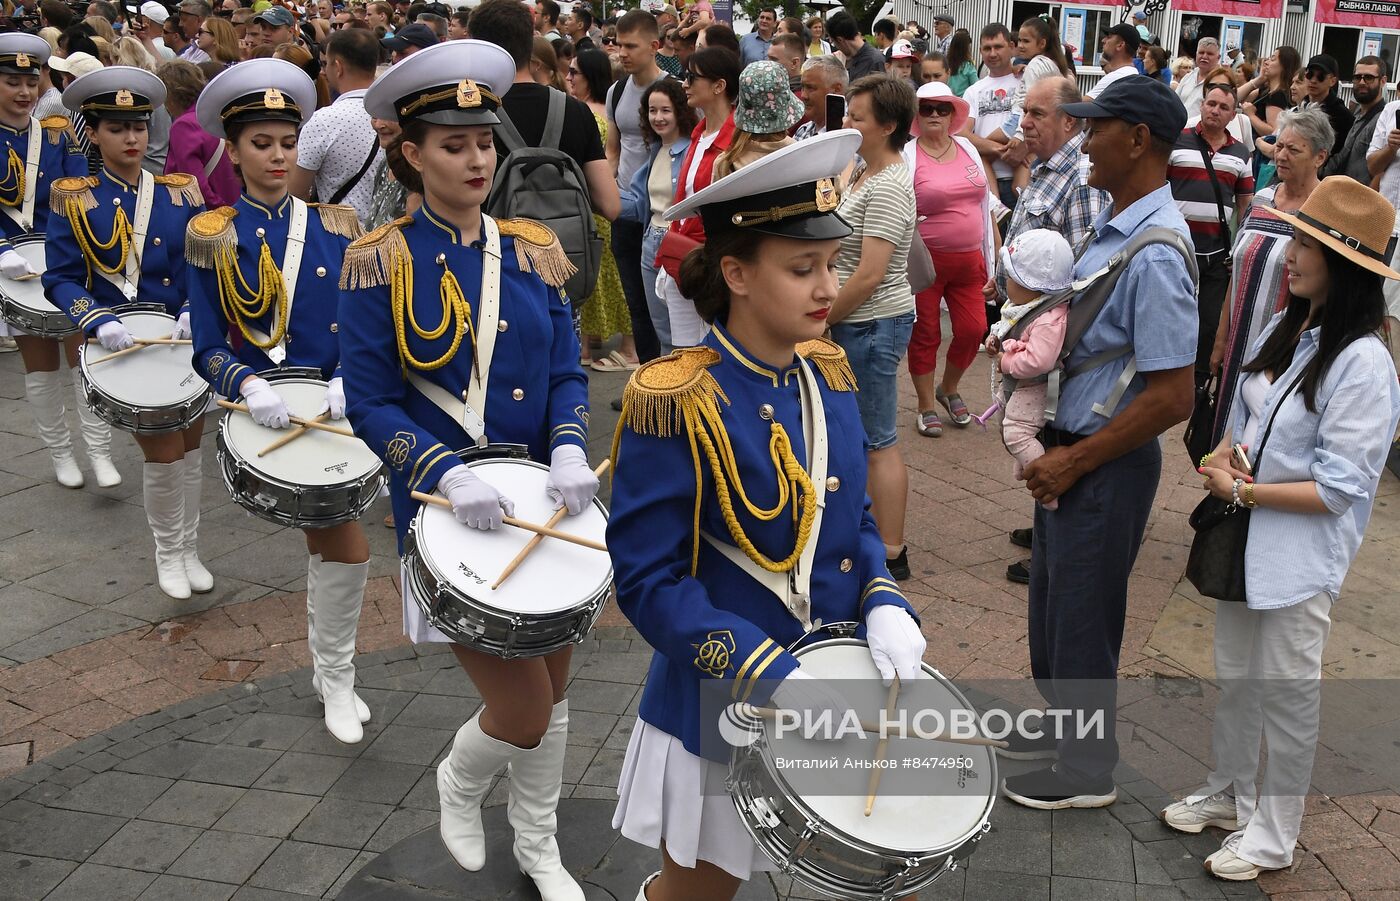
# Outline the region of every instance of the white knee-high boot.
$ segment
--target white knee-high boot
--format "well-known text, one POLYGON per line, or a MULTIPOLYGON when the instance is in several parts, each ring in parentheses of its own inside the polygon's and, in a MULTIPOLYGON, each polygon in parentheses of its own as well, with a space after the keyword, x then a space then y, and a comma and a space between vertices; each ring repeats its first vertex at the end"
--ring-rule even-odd
POLYGON ((178 599, 188 599, 192 594, 185 568, 181 544, 184 525, 184 507, 183 460, 172 463, 143 463, 143 482, 144 502, 148 521, 155 543, 155 560, 159 587, 168 596, 178 599))
POLYGON ((534 881, 543 901, 584 901, 584 892, 562 864, 555 836, 557 825, 556 811, 561 790, 562 772, 568 728, 568 699, 554 705, 547 731, 537 748, 522 751, 509 762, 510 780, 508 807, 508 818, 515 832, 514 853, 521 870, 534 881))
POLYGON ((444 844, 458 865, 469 871, 479 871, 485 864, 485 841, 480 808, 495 775, 517 755, 523 753, 522 749, 487 735, 479 726, 479 713, 458 729, 448 756, 437 767, 437 781, 440 803, 440 833, 444 844))
POLYGON ((197 537, 200 518, 200 508, 202 488, 202 448, 195 448, 184 455, 183 485, 184 497, 182 540, 182 558, 188 581, 193 592, 204 593, 211 591, 214 584, 214 577, 199 559, 197 549, 197 537))
POLYGON ((66 420, 60 371, 26 372, 25 379, 26 395, 40 438, 48 448, 51 455, 57 481, 65 487, 82 488, 85 481, 74 457, 69 429, 66 420))
POLYGON ((351 564, 323 561, 317 569, 315 595, 312 599, 314 629, 308 636, 315 671, 314 682, 324 706, 324 720, 327 728, 334 737, 347 744, 355 744, 363 739, 363 729, 354 704, 354 660, 356 636, 369 562, 351 564))
MULTIPOLYGON (((321 555, 313 554, 308 557, 307 594, 307 613, 308 643, 310 647, 315 647, 315 616, 313 602, 320 568, 323 562, 321 555)), ((369 708, 356 692, 354 699, 357 717, 362 724, 370 721, 371 715, 369 708)), ((320 683, 313 668, 312 681, 319 700, 322 698, 320 683)))
POLYGON ((112 461, 110 453, 111 437, 111 427, 89 408, 80 382, 75 375, 73 385, 84 442, 99 487, 114 487, 121 484, 122 478, 112 461))
POLYGON ((647 877, 639 889, 635 901, 647 901, 646 891, 648 886, 661 875, 659 871, 647 877))

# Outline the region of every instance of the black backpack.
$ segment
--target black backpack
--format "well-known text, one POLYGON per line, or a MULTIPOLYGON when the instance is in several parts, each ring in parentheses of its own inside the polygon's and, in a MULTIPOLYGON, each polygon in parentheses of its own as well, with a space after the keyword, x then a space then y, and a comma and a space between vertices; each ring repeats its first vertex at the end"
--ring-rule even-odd
POLYGON ((486 213, 496 219, 523 218, 535 220, 553 229, 576 272, 563 287, 570 298, 585 300, 592 294, 598 277, 603 250, 601 238, 596 227, 586 179, 579 163, 560 149, 567 97, 561 92, 552 89, 540 147, 527 146, 503 107, 496 111, 501 121, 495 128, 496 137, 507 153, 499 165, 486 205, 486 213))

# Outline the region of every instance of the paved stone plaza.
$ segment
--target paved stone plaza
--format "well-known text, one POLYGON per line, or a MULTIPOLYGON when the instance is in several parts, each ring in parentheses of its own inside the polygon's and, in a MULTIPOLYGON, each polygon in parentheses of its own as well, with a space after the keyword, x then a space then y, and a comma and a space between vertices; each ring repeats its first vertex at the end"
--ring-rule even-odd
MULTIPOLYGON (((300 538, 246 515, 228 499, 214 465, 212 423, 206 446, 201 555, 219 580, 214 592, 182 602, 165 598, 154 585, 153 550, 140 503, 140 456, 127 436, 113 436, 124 485, 112 490, 59 488, 24 405, 18 355, 0 356, 0 780, 0 899, 224 899, 537 898, 511 865, 502 784, 489 796, 490 860, 482 874, 454 872, 435 834, 436 793, 431 769, 478 701, 442 647, 408 645, 401 635, 393 533, 379 524, 388 507, 378 504, 365 520, 375 554, 360 632, 360 691, 375 715, 360 746, 341 746, 325 733, 309 680, 304 601, 305 551, 300 538)), ((1186 516, 1200 495, 1175 436, 1165 443, 1168 467, 1134 579, 1122 670, 1133 679, 1120 700, 1120 802, 1107 810, 1040 813, 1001 803, 971 863, 920 895, 929 898, 1179 899, 1269 895, 1294 901, 1400 899, 1399 709, 1388 680, 1400 673, 1400 613, 1392 589, 1400 550, 1397 481, 1387 474, 1365 546, 1337 606, 1326 661, 1323 744, 1295 868, 1247 885, 1211 881, 1199 865, 1222 835, 1180 836, 1159 825, 1154 813, 1175 794, 1196 786, 1209 761, 1212 608, 1179 582, 1189 538, 1186 516)), ((940 440, 920 439, 906 410, 901 435, 911 467, 910 556, 916 576, 904 589, 922 616, 930 664, 957 680, 1022 680, 1027 672, 1024 589, 1003 580, 1004 567, 1019 556, 1005 531, 1029 523, 1029 503, 994 432, 948 430, 940 440)), ((573 716, 560 817, 560 846, 592 899, 631 900, 657 855, 618 837, 608 826, 616 782, 649 652, 612 606, 592 639, 577 650, 570 692, 573 716)), ((595 374, 593 460, 605 456, 622 376, 595 374)), ((753 880, 742 898, 815 897, 777 877, 753 880)), ((981 362, 964 383, 970 407, 986 402, 981 362)))

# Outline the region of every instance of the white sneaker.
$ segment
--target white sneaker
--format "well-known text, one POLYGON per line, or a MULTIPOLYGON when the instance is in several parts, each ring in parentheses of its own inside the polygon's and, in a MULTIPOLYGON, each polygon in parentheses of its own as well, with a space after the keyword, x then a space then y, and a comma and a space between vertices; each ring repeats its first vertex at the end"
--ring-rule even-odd
POLYGON ((1221 848, 1206 858, 1203 865, 1207 871, 1217 878, 1229 881, 1248 881, 1255 880, 1265 868, 1243 859, 1236 854, 1235 850, 1244 832, 1234 832, 1226 838, 1221 848))
POLYGON ((1212 826, 1230 830, 1238 829, 1236 800, 1222 791, 1191 804, 1184 800, 1173 803, 1161 811, 1161 818, 1166 825, 1179 832, 1197 834, 1212 826))

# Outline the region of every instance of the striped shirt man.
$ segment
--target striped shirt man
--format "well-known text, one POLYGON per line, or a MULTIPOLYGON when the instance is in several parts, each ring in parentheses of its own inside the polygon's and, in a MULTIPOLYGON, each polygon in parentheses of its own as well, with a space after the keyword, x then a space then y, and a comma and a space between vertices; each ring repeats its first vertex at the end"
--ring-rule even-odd
POLYGON ((1224 131, 1224 144, 1213 151, 1199 124, 1182 130, 1170 158, 1168 176, 1173 196, 1180 211, 1187 221, 1197 255, 1209 255, 1228 249, 1231 235, 1222 231, 1222 217, 1225 223, 1232 221, 1235 208, 1256 191, 1247 146, 1224 131), (1210 161, 1219 190, 1219 201, 1203 154, 1210 154, 1210 161))

